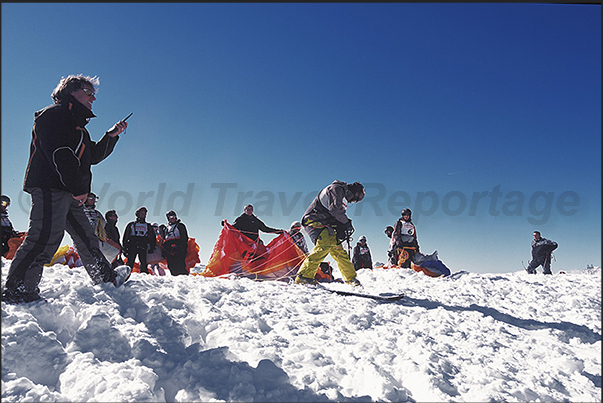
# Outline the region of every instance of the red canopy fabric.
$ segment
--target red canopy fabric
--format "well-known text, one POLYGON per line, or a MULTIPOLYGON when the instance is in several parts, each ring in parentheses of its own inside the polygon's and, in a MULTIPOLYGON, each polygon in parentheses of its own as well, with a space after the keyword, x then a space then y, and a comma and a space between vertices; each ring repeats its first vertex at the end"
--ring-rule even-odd
POLYGON ((198 274, 207 277, 234 275, 252 278, 258 280, 287 280, 296 275, 299 268, 305 257, 303 251, 295 244, 290 236, 285 232, 276 237, 267 246, 252 240, 228 223, 224 223, 218 239, 204 271, 198 274))

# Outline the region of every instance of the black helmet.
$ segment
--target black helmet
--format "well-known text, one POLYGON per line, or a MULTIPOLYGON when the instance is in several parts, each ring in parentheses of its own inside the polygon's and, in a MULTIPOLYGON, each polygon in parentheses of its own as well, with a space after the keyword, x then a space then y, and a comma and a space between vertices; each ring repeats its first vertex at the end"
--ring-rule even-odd
POLYGON ((166 218, 168 218, 172 216, 175 217, 177 217, 177 215, 175 211, 173 210, 171 210, 166 213, 166 218))
POLYGON ((10 206, 11 201, 9 197, 5 195, 2 195, 1 198, 2 205, 6 207, 10 206))
POLYGON ((148 209, 147 208, 143 206, 143 207, 138 208, 135 213, 137 216, 141 211, 148 212, 148 209))
POLYGON ((402 210, 401 214, 402 216, 409 215, 407 216, 412 217, 412 213, 410 209, 408 208, 406 208, 402 210))

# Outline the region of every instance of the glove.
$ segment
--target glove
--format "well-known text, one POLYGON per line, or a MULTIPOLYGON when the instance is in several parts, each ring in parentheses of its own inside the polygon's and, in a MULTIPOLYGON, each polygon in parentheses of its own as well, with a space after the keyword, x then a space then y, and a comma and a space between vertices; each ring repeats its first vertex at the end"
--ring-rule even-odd
POLYGON ((341 243, 347 240, 349 240, 354 231, 354 229, 352 225, 352 220, 350 220, 345 224, 338 224, 336 228, 336 237, 338 242, 341 243))

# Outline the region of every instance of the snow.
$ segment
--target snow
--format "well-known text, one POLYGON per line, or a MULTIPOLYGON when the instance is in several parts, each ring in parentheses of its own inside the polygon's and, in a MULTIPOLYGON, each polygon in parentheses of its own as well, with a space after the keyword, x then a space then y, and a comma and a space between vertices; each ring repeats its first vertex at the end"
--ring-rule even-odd
MULTIPOLYGON (((359 270, 360 291, 373 294, 405 292, 405 299, 393 303, 334 294, 314 287, 270 281, 258 282, 246 279, 205 278, 200 276, 159 277, 135 273, 120 289, 108 284, 93 286, 83 267, 74 269, 58 264, 45 269, 40 286, 45 301, 13 305, 2 303, 2 402, 76 402, 169 401, 322 402, 326 401, 459 402, 601 402, 601 268, 550 275, 519 273, 494 274, 454 273, 448 278, 434 278, 406 269, 359 270)), ((11 262, 3 258, 2 274, 4 282, 11 262)), ((350 285, 332 283, 325 286, 353 291, 350 285)))

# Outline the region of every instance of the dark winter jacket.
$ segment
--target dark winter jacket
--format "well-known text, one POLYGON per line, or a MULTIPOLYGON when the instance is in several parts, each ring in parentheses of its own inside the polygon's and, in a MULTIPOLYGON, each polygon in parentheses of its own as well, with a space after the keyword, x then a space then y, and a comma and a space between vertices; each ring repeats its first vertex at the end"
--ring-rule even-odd
POLYGON ((12 223, 9 218, 8 213, 1 213, 2 224, 1 228, 2 232, 1 241, 1 251, 3 256, 9 251, 9 247, 8 242, 10 238, 18 236, 20 234, 14 230, 12 223))
POLYGON ((537 240, 532 240, 532 257, 533 261, 538 262, 544 262, 550 255, 559 245, 555 242, 541 237, 537 240))
POLYGON ((367 244, 363 246, 359 241, 355 247, 354 246, 352 261, 355 269, 357 270, 361 268, 372 268, 372 259, 371 255, 370 250, 367 244))
POLYGON ((116 243, 121 246, 120 234, 115 222, 107 220, 106 224, 105 225, 105 229, 107 238, 110 239, 116 243))
POLYGON ((126 255, 135 250, 145 250, 150 253, 154 252, 156 245, 156 237, 155 232, 151 224, 144 221, 137 220, 129 223, 125 228, 123 238, 123 250, 126 255))
POLYGON ((91 165, 97 164, 107 157, 113 150, 119 136, 111 137, 106 133, 98 143, 91 140, 88 132, 85 127, 91 117, 95 117, 91 110, 70 96, 68 100, 58 104, 51 105, 35 113, 35 119, 33 127, 29 161, 25 176, 24 185, 25 192, 32 188, 48 188, 62 190, 78 195, 89 193, 91 189, 92 174, 90 169, 91 165))
POLYGON ((259 237, 259 231, 267 233, 278 233, 282 230, 272 228, 267 226, 258 218, 254 215, 249 215, 244 213, 236 218, 233 224, 234 227, 240 231, 245 235, 251 239, 257 241, 259 237))
POLYGON ((174 225, 167 224, 165 232, 162 238, 162 253, 164 257, 173 256, 179 256, 184 257, 187 255, 188 239, 189 239, 186 227, 179 219, 174 225))
POLYGON ((325 227, 332 234, 339 229, 346 229, 352 227, 351 221, 346 214, 346 203, 344 202, 354 197, 353 193, 349 190, 346 182, 336 180, 331 184, 321 190, 306 210, 301 222, 305 227, 308 235, 315 244, 320 234, 325 227), (322 228, 310 224, 315 223, 321 224, 322 228))

